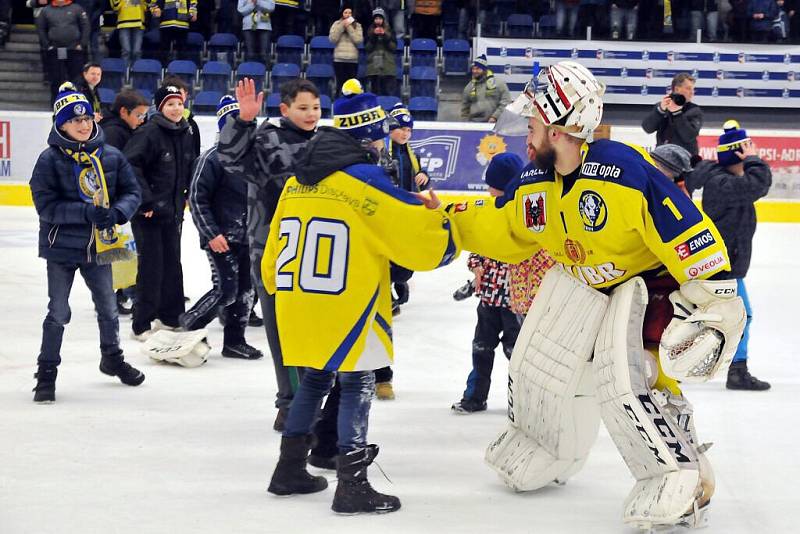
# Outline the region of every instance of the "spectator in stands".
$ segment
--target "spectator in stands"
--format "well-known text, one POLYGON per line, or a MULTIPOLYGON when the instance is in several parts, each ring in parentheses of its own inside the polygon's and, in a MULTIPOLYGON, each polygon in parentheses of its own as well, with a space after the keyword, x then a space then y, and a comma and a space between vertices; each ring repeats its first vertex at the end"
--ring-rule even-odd
POLYGON ((219 0, 219 9, 215 10, 216 4, 215 0, 197 0, 197 16, 196 20, 190 23, 190 31, 200 33, 206 41, 214 33, 215 21, 216 18, 217 31, 221 33, 235 33, 233 21, 235 8, 233 4, 233 0, 219 0))
POLYGON ((335 21, 329 30, 329 39, 335 46, 333 54, 334 59, 333 63, 336 81, 337 94, 341 94, 341 87, 346 80, 357 77, 359 57, 358 45, 363 43, 363 34, 361 26, 352 16, 353 12, 350 7, 343 7, 341 18, 335 21))
POLYGON ((416 0, 412 20, 413 38, 422 38, 437 39, 439 32, 439 25, 441 20, 442 8, 442 0, 416 0))
POLYGON ((301 7, 300 0, 275 0, 275 9, 271 16, 274 22, 275 33, 276 37, 287 34, 299 34, 296 22, 296 16, 301 7))
POLYGON ((609 10, 608 5, 610 0, 579 0, 580 17, 582 21, 581 28, 592 27, 592 38, 595 39, 607 35, 608 18, 609 10))
POLYGON ((394 30, 397 38, 401 39, 405 39, 406 33, 406 10, 407 4, 406 0, 377 0, 378 6, 384 9, 387 17, 387 21, 394 30))
POLYGON ((396 39, 386 20, 386 14, 382 8, 376 8, 373 12, 373 22, 368 29, 365 46, 367 57, 367 66, 366 73, 370 84, 371 92, 377 95, 396 95, 396 75, 397 71, 395 53, 397 46, 396 39))
POLYGON ((579 10, 579 0, 555 0, 556 32, 559 37, 574 38, 576 35, 579 10))
POLYGON ((131 221, 139 258, 136 288, 136 303, 133 314, 132 337, 143 342, 158 328, 174 329, 179 326, 179 317, 185 310, 179 239, 192 163, 195 158, 189 126, 183 116, 184 99, 178 86, 161 86, 156 92, 154 100, 157 111, 142 127, 137 128, 124 150, 124 154, 133 167, 142 190, 142 203, 138 212, 131 221))
POLYGON ((749 0, 748 5, 748 16, 750 20, 750 35, 753 42, 760 43, 767 42, 772 30, 773 21, 777 18, 779 13, 777 4, 775 0, 749 0))
POLYGON ((242 29, 245 40, 247 61, 257 61, 269 65, 269 58, 271 47, 271 14, 275 9, 275 0, 238 0, 238 11, 242 17, 242 29))
POLYGON ((47 76, 51 87, 51 98, 54 103, 60 85, 65 81, 75 79, 79 76, 86 57, 85 52, 89 45, 90 26, 88 16, 82 7, 67 0, 52 0, 50 4, 44 7, 36 19, 36 24, 41 46, 45 52, 47 76))
POLYGON ((190 22, 197 21, 197 0, 185 0, 176 2, 164 0, 157 0, 149 7, 153 18, 159 18, 160 42, 162 63, 166 63, 171 58, 177 58, 186 45, 190 22))
POLYGON ((745 131, 736 121, 730 120, 724 124, 717 149, 717 161, 701 161, 686 178, 686 186, 689 192, 702 188, 702 208, 715 224, 727 248, 731 267, 730 277, 737 279, 737 294, 744 300, 747 319, 744 332, 729 370, 726 385, 727 389, 764 391, 770 388, 770 383, 759 380, 750 374, 747 367, 749 330, 752 319, 752 312, 744 280, 750 265, 753 238, 756 228, 757 221, 754 203, 767 194, 772 182, 772 175, 769 166, 758 157, 756 148, 745 131))
POLYGON ((788 0, 785 5, 785 9, 789 20, 789 40, 793 43, 798 43, 798 36, 800 36, 800 17, 797 16, 798 6, 800 2, 799 0, 788 0))
POLYGON ((785 0, 775 0, 778 8, 778 14, 772 23, 772 40, 782 43, 786 42, 789 36, 790 26, 788 10, 785 0))
POLYGON ((84 8, 88 18, 90 26, 89 46, 86 50, 88 60, 97 61, 101 59, 99 55, 99 42, 101 29, 100 26, 100 19, 105 8, 106 0, 72 0, 77 4, 84 8))
POLYGON ((100 63, 90 62, 83 65, 82 74, 74 83, 76 87, 86 98, 92 108, 95 122, 99 122, 103 119, 101 102, 96 90, 97 86, 101 83, 102 77, 102 69, 100 63))
MULTIPOLYGON (((622 38, 629 40, 634 40, 637 27, 639 0, 612 0, 610 11, 611 38, 615 40, 622 38)), ((703 0, 693 0, 697 2, 703 0)))
POLYGON ((703 116, 701 108, 692 102, 694 94, 695 79, 689 74, 684 72, 676 75, 672 80, 670 93, 664 96, 642 122, 642 127, 646 133, 656 132, 657 145, 670 143, 683 147, 694 156, 698 156, 698 148, 697 137, 703 124, 703 116))
POLYGON ((749 4, 749 0, 730 0, 731 10, 728 14, 729 35, 734 42, 741 43, 749 42, 750 32, 749 24, 750 18, 748 14, 749 4))
POLYGON ((129 67, 137 60, 141 58, 142 43, 145 25, 146 3, 141 0, 111 0, 111 7, 116 12, 117 18, 117 34, 119 39, 121 50, 121 57, 126 62, 129 67))
POLYGON ((696 39, 697 30, 703 30, 704 41, 713 42, 717 40, 719 15, 717 0, 690 0, 690 32, 689 39, 693 41, 696 39))
POLYGON ((488 62, 485 53, 474 59, 471 71, 472 79, 465 87, 462 94, 461 119, 470 122, 495 122, 505 107, 511 100, 508 88, 504 81, 497 79, 488 67, 488 62))

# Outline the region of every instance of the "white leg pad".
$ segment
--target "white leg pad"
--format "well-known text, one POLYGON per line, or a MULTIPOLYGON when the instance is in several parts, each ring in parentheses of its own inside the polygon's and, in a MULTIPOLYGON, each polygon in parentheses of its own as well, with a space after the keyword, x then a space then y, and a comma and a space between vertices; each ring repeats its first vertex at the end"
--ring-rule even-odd
POLYGON ((596 437, 599 426, 599 413, 589 361, 609 297, 579 282, 557 265, 547 273, 517 339, 509 369, 509 427, 487 448, 485 460, 497 472, 507 485, 518 491, 534 490, 553 482, 563 482, 581 468, 596 437))
POLYGON ((185 332, 165 330, 158 330, 140 346, 142 353, 154 360, 178 365, 186 367, 198 367, 206 363, 210 347, 205 339, 209 333, 206 329, 185 332))
POLYGON ((623 518, 625 522, 645 528, 662 525, 674 525, 692 510, 696 499, 701 492, 698 453, 687 435, 678 425, 674 417, 664 410, 650 390, 647 374, 648 355, 644 352, 641 333, 647 299, 646 286, 641 278, 636 277, 615 289, 596 343, 593 366, 602 418, 611 436, 637 483, 625 501, 623 518))

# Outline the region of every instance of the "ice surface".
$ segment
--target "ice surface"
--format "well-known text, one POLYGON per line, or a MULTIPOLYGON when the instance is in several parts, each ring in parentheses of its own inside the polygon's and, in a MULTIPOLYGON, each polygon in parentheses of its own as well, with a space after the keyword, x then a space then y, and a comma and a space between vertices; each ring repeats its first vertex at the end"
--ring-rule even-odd
MULTIPOLYGON (((374 468, 369 473, 375 488, 401 497, 403 509, 387 516, 338 517, 329 510, 334 488, 315 495, 277 498, 265 491, 278 454, 279 436, 273 431, 275 383, 271 360, 243 361, 220 358, 222 331, 216 322, 210 325, 212 352, 205 367, 188 369, 155 364, 138 353, 138 342, 129 339, 130 319, 121 318, 121 333, 127 358, 147 374, 142 387, 127 387, 98 372, 97 326, 88 292, 80 279, 75 283, 71 300, 73 315, 66 332, 55 405, 34 405, 31 391, 46 304, 45 262, 36 256, 37 222, 32 208, 0 208, 0 333, 0 534, 41 533, 354 533, 573 533, 634 532, 621 524, 621 506, 634 482, 603 428, 585 468, 564 487, 549 487, 531 494, 514 494, 483 463, 484 448, 505 426, 505 360, 498 350, 488 413, 467 416, 452 415, 448 407, 460 397, 469 368, 476 299, 455 303, 450 294, 468 278, 463 256, 453 265, 431 273, 417 273, 411 281, 411 299, 395 322, 396 360, 394 384, 397 400, 373 402, 369 440, 382 446, 378 461, 393 483, 374 468)), ((703 532, 750 533, 797 532, 800 519, 797 451, 800 371, 796 364, 800 336, 796 311, 800 288, 800 230, 794 225, 761 224, 756 237, 754 260, 747 281, 755 315, 750 347, 752 372, 774 384, 766 393, 728 392, 720 380, 685 388, 695 407, 699 439, 716 443, 708 454, 716 472, 717 491, 712 504, 711 527, 703 532)), ((183 248, 187 294, 195 301, 209 286, 209 269, 191 222, 186 221, 183 248)), ((248 328, 248 340, 267 352, 263 329, 248 328)), ((333 472, 324 472, 334 486, 333 472)))

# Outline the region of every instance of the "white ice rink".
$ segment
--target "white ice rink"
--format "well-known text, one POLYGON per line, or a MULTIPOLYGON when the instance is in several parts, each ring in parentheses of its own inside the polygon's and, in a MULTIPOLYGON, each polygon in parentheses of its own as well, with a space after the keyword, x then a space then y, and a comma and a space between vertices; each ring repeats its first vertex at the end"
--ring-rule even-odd
MULTIPOLYGON (((34 209, 0 207, 0 534, 45 533, 370 533, 570 533, 635 532, 621 523, 621 505, 634 482, 603 428, 584 469, 563 487, 549 487, 535 493, 514 494, 482 462, 485 447, 505 426, 505 360, 498 350, 488 412, 471 416, 454 416, 448 407, 460 397, 469 368, 476 299, 455 303, 450 294, 468 279, 463 255, 453 266, 413 276, 411 299, 395 322, 395 402, 373 402, 369 439, 382 447, 378 461, 393 483, 389 483, 375 467, 369 473, 375 488, 400 496, 403 509, 385 516, 339 517, 329 511, 336 476, 325 471, 332 487, 316 495, 278 498, 265 491, 278 454, 280 436, 273 431, 275 383, 270 356, 256 362, 220 358, 222 331, 216 322, 210 325, 212 352, 205 367, 190 369, 155 364, 139 354, 137 342, 129 339, 130 319, 121 318, 122 345, 129 360, 148 375, 142 387, 130 388, 99 372, 98 331, 89 295, 82 281, 76 281, 71 297, 72 321, 66 330, 55 405, 34 405, 31 391, 46 304, 45 262, 37 257, 37 222, 34 209)), ((760 393, 726 391, 721 380, 684 388, 695 407, 699 440, 715 442, 708 455, 716 471, 717 490, 712 503, 711 526, 703 532, 756 533, 799 532, 800 517, 798 442, 800 387, 798 303, 800 293, 800 225, 761 224, 757 233, 748 284, 755 315, 750 347, 752 372, 773 384, 772 390, 760 393)), ((193 302, 209 287, 209 270, 191 222, 186 222, 183 248, 186 289, 193 302)), ((248 328, 248 341, 267 352, 264 329, 248 328)))

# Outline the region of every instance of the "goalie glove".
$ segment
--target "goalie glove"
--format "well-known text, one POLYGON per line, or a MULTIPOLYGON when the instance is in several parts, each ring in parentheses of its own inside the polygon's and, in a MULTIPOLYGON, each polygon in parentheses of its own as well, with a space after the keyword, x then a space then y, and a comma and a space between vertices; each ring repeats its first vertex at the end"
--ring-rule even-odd
POLYGON ((673 318, 661 336, 659 354, 663 370, 668 375, 679 380, 689 382, 705 382, 728 367, 735 353, 746 323, 746 313, 742 299, 736 296, 736 280, 689 280, 669 296, 674 308, 673 318))

